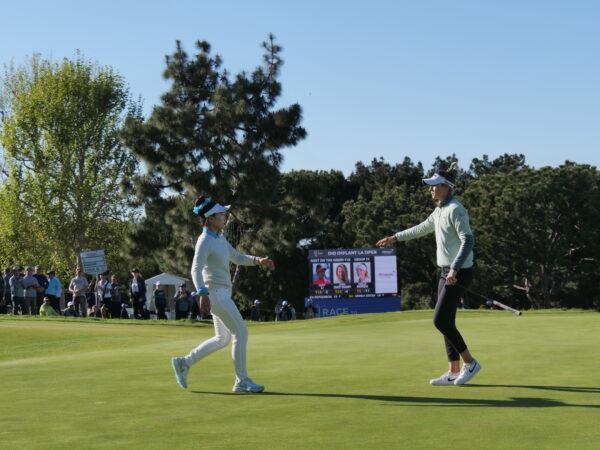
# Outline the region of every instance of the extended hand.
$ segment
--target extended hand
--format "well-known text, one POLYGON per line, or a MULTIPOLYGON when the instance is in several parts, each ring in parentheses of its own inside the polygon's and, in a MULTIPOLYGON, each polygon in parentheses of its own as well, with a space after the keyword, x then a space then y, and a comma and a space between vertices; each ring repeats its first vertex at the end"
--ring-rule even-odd
POLYGON ((269 258, 267 257, 263 257, 258 259, 258 264, 261 266, 267 267, 268 269, 272 271, 275 269, 275 265, 273 261, 269 258))
POLYGON ((378 241, 376 244, 377 247, 384 247, 389 245, 395 242, 396 240, 395 236, 388 236, 378 241))

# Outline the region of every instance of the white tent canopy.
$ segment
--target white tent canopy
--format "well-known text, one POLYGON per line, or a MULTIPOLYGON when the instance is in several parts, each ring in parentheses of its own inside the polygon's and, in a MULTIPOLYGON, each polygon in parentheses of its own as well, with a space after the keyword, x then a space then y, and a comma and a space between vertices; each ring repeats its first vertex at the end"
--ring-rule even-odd
POLYGON ((169 273, 162 273, 146 280, 145 279, 146 291, 146 304, 149 310, 154 311, 153 296, 154 287, 157 282, 160 282, 161 286, 165 291, 167 295, 168 304, 172 309, 172 299, 178 288, 182 283, 186 284, 189 290, 193 290, 192 282, 188 279, 169 273))

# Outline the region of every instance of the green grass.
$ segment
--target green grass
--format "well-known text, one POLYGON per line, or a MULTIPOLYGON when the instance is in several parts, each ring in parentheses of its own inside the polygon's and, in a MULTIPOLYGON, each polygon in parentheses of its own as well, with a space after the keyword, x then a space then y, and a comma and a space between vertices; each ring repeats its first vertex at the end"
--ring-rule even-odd
POLYGON ((600 436, 600 314, 589 312, 530 312, 518 317, 498 311, 459 311, 459 327, 484 368, 470 387, 430 387, 428 380, 446 370, 442 339, 431 323, 431 311, 341 317, 291 323, 250 324, 249 371, 254 380, 266 384, 268 392, 261 395, 232 395, 233 373, 229 349, 213 354, 192 368, 187 392, 176 386, 169 362, 171 355, 183 355, 213 332, 210 324, 192 325, 0 317, 0 448, 20 449, 37 448, 192 448, 237 449, 460 448, 598 448, 600 436))

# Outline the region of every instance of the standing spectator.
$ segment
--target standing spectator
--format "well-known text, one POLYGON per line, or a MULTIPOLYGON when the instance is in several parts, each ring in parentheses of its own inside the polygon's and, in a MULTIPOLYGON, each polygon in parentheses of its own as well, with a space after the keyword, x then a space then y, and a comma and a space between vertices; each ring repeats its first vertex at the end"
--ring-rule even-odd
POLYGON ((41 287, 36 279, 33 274, 33 268, 29 266, 26 269, 26 273, 23 281, 25 288, 25 302, 28 306, 31 315, 38 315, 39 311, 37 305, 37 295, 38 291, 41 287))
POLYGON ((4 282, 4 314, 8 313, 9 310, 12 306, 12 297, 10 283, 10 279, 13 274, 11 267, 6 267, 3 278, 4 282))
POLYGON ((295 307, 291 303, 287 306, 289 306, 290 318, 290 320, 296 320, 297 318, 295 307))
POLYGON ((57 316, 59 315, 53 307, 52 307, 50 298, 46 296, 46 297, 43 298, 43 303, 40 307, 39 315, 42 316, 57 316))
POLYGON ((75 309, 75 305, 74 301, 69 301, 67 305, 67 309, 66 307, 62 314, 66 317, 79 317, 79 312, 75 309))
POLYGON ((176 316, 176 320, 185 319, 189 317, 192 307, 193 301, 190 294, 187 290, 186 284, 184 283, 179 286, 179 289, 174 298, 175 310, 176 316))
POLYGON ((260 316, 260 307, 261 303, 259 299, 255 299, 252 306, 250 310, 251 321, 260 321, 261 317, 260 316))
POLYGON ((87 317, 87 302, 86 295, 88 291, 89 285, 87 280, 83 273, 81 268, 77 266, 74 279, 73 277, 69 284, 69 291, 72 295, 74 307, 79 310, 81 317, 87 317))
POLYGON ((62 286, 58 278, 56 278, 54 269, 48 272, 48 286, 46 287, 45 296, 49 298, 51 306, 55 311, 60 312, 60 298, 62 294, 62 286))
POLYGON ((11 290, 11 294, 13 303, 13 314, 16 315, 20 312, 22 315, 26 314, 30 314, 29 309, 25 303, 25 287, 23 283, 22 267, 15 267, 13 270, 13 275, 10 279, 9 284, 11 290))
POLYGON ((166 308, 167 304, 165 291, 163 290, 160 282, 156 282, 155 287, 153 294, 154 303, 155 309, 157 315, 157 319, 161 320, 167 320, 166 313, 166 308))
POLYGON ((122 295, 123 286, 118 282, 116 275, 112 275, 110 284, 111 286, 111 301, 109 307, 112 318, 117 318, 121 317, 121 313, 122 295))
POLYGON ((281 304, 281 306, 279 314, 279 320, 282 321, 289 321, 291 318, 291 314, 289 305, 287 301, 283 300, 281 304))
POLYGON ((106 305, 108 309, 112 299, 111 290, 112 286, 107 277, 108 271, 100 274, 95 286, 96 300, 96 305, 99 307, 106 305))
POLYGON ((45 296, 45 292, 48 286, 48 279, 46 275, 44 275, 39 265, 34 266, 34 273, 33 275, 36 279, 38 283, 39 287, 36 291, 36 311, 40 311, 39 310, 42 304, 45 296))
MULTIPOLYGON (((86 302, 88 310, 92 308, 94 305, 95 307, 97 302, 96 293, 96 288, 97 282, 96 277, 92 277, 91 281, 89 283, 88 291, 86 294, 86 302)), ((99 309, 98 307, 98 311, 99 313, 99 309)), ((99 314, 98 317, 100 317, 99 314)))
POLYGON ((146 299, 146 287, 145 282, 140 273, 138 269, 133 269, 132 272, 133 278, 131 282, 129 287, 130 293, 130 297, 132 302, 134 317, 136 319, 144 319, 144 306, 146 299))

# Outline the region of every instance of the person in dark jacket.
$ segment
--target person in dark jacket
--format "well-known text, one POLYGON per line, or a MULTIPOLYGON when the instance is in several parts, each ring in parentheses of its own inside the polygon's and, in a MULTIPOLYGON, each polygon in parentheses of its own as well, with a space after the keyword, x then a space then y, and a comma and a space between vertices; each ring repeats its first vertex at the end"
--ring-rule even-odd
POLYGON ((146 299, 146 288, 145 281, 142 277, 138 269, 133 269, 132 272, 133 278, 129 285, 129 291, 133 309, 134 319, 144 319, 144 306, 146 299))
POLYGON ((176 320, 187 319, 189 316, 193 306, 193 300, 190 293, 188 291, 185 283, 179 286, 179 289, 174 298, 176 318, 176 320))
POLYGON ((118 281, 116 275, 112 275, 110 284, 111 286, 111 301, 108 305, 112 318, 117 318, 121 317, 122 293, 123 287, 118 281))
POLYGON ((156 282, 155 289, 153 293, 154 304, 157 316, 157 319, 162 320, 167 320, 166 312, 166 308, 167 304, 165 291, 163 290, 160 282, 156 282))
POLYGON ((250 310, 250 313, 251 321, 260 321, 261 319, 261 315, 260 310, 261 304, 260 300, 256 299, 255 299, 252 306, 250 310))
POLYGON ((10 279, 13 275, 12 268, 8 267, 5 270, 3 278, 4 280, 4 303, 6 310, 6 314, 12 307, 12 297, 10 285, 10 279))
POLYGON ((46 296, 45 292, 49 285, 48 277, 42 272, 40 265, 36 265, 34 268, 34 277, 37 281, 40 288, 36 290, 36 311, 39 311, 41 307, 44 302, 44 297, 46 296))
POLYGON ((14 267, 13 271, 13 275, 9 281, 9 285, 11 292, 11 296, 13 304, 13 314, 18 316, 19 312, 23 315, 30 314, 30 310, 25 303, 25 286, 23 282, 23 267, 14 267))

